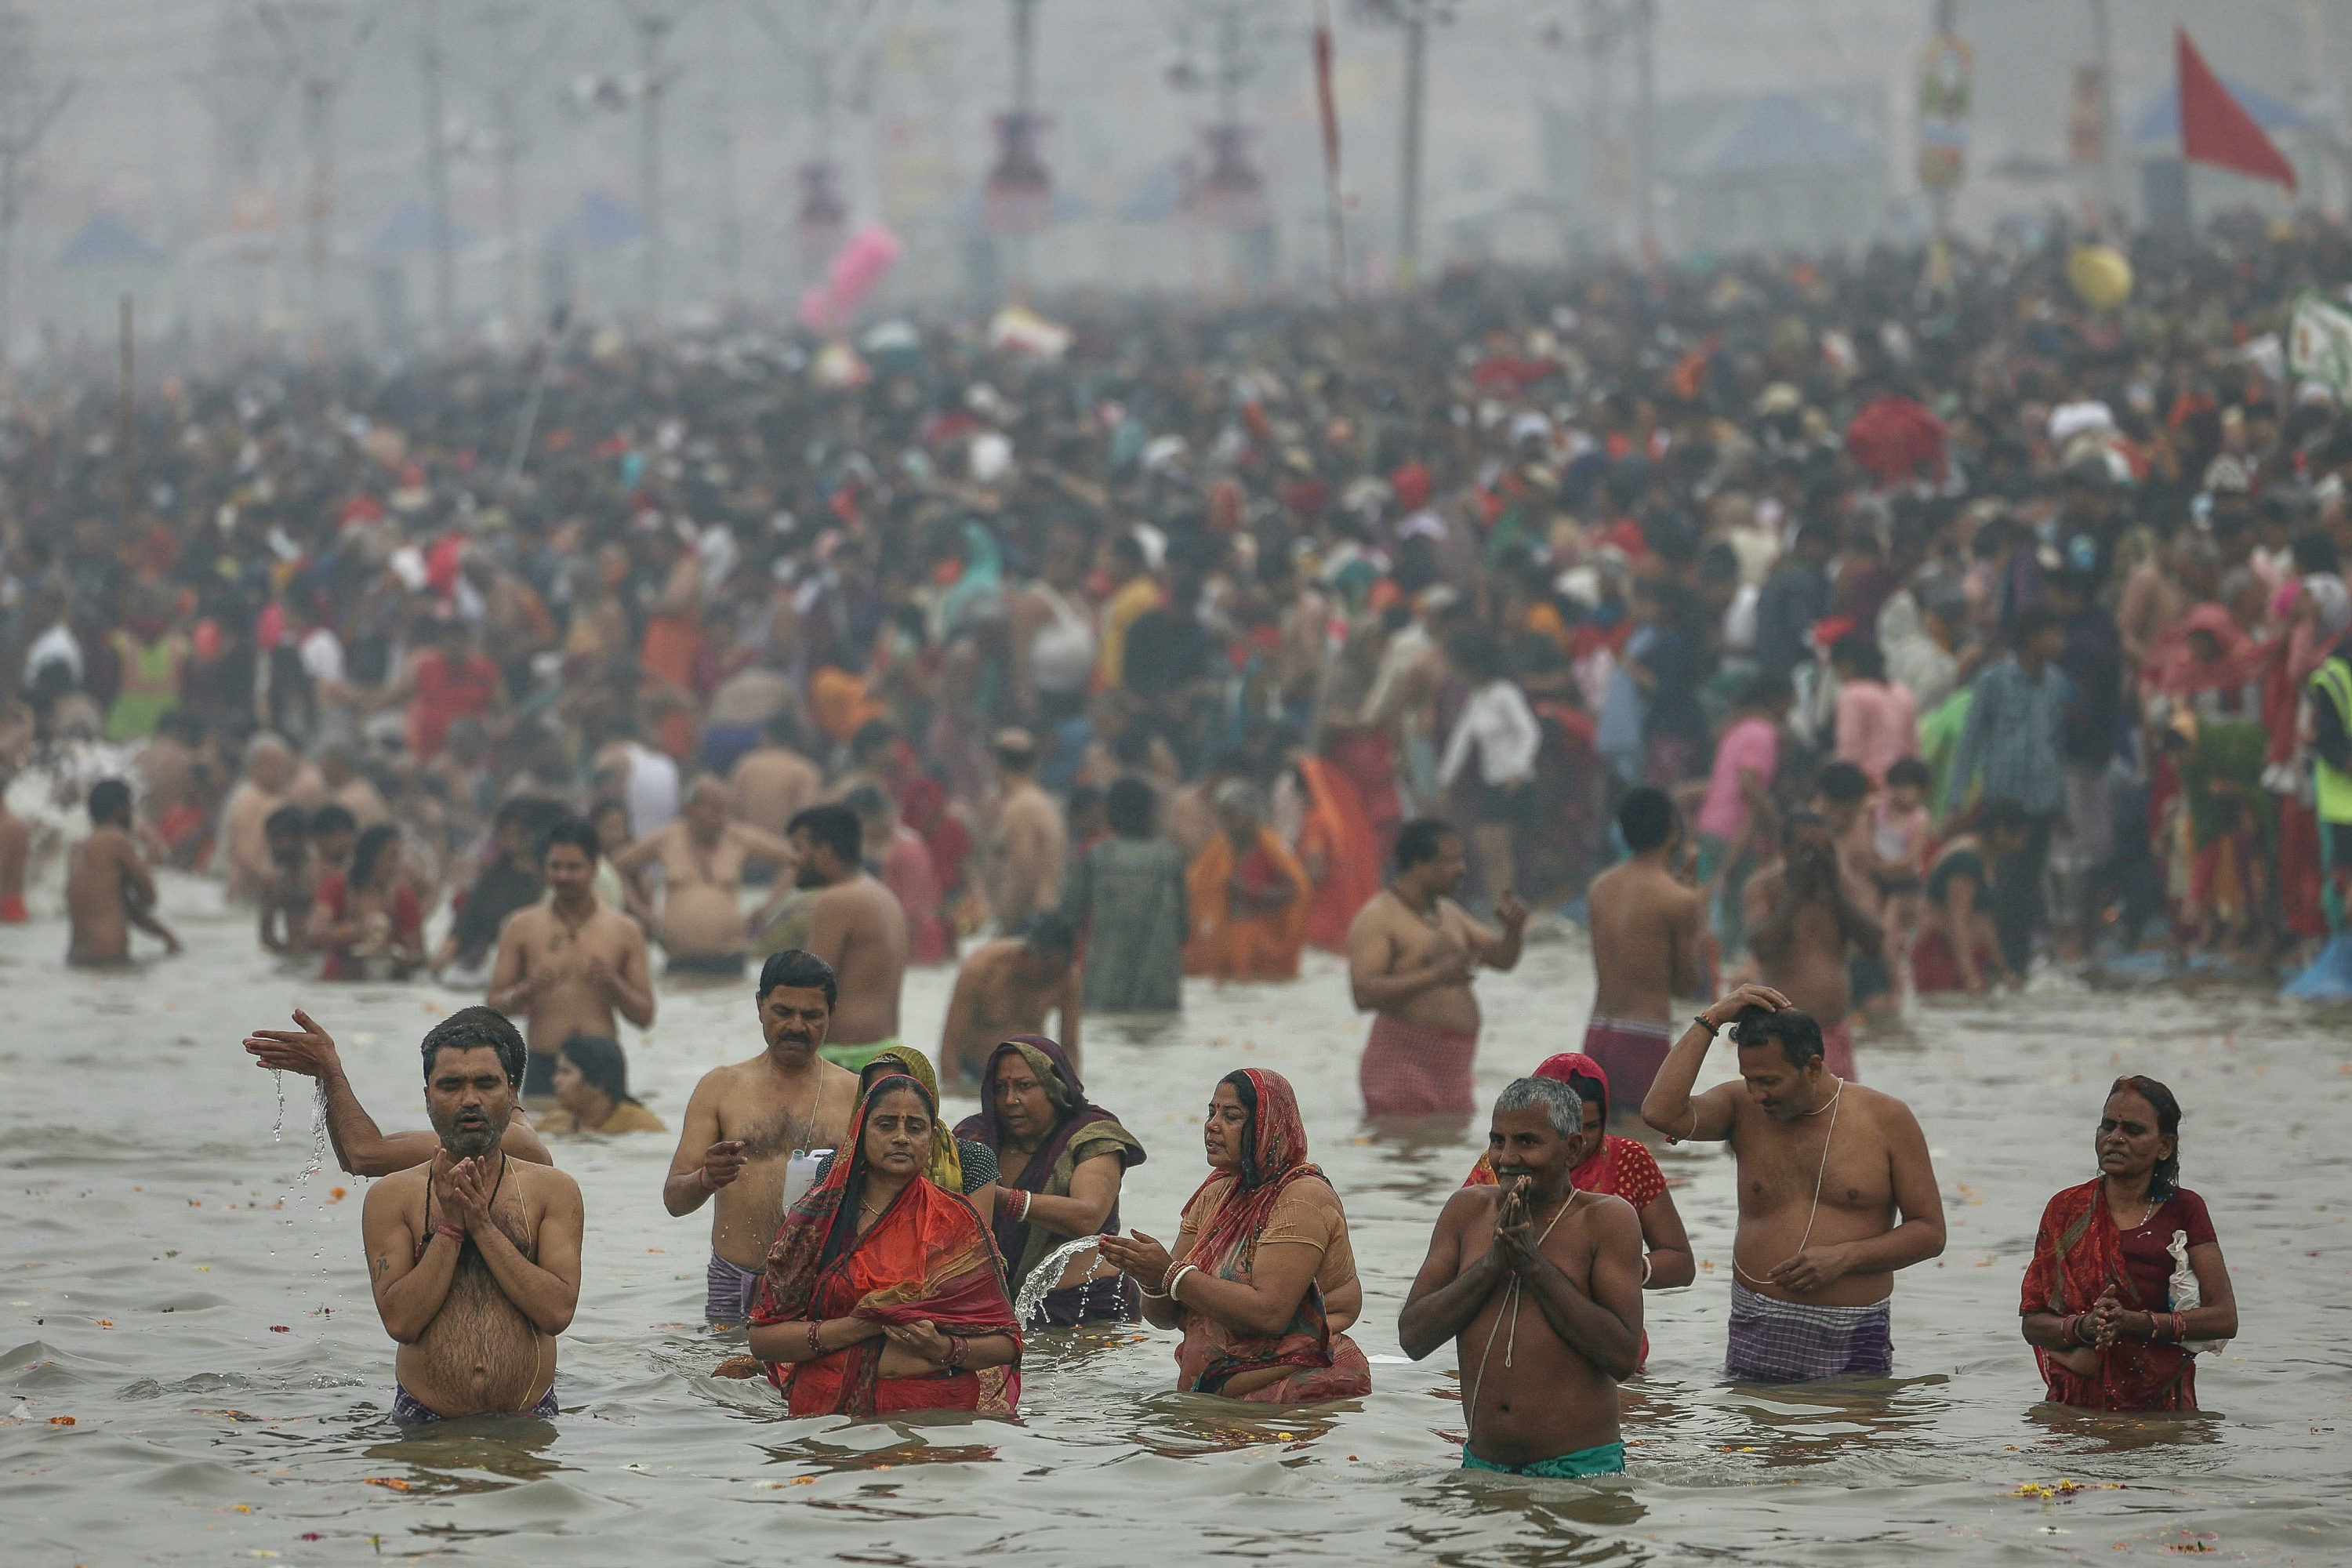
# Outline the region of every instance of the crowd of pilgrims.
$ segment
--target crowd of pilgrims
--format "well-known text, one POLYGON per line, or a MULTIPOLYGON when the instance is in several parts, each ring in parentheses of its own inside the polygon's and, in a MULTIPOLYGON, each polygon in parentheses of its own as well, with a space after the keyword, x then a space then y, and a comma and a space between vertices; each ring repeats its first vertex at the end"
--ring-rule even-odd
MULTIPOLYGON (((17 396, 0 432, 0 756, 13 773, 86 741, 127 745, 131 796, 94 788, 132 907, 74 961, 125 959, 136 927, 163 936, 143 866, 213 874, 259 910, 263 942, 334 979, 488 976, 509 919, 551 895, 541 852, 558 828, 577 839, 601 908, 623 913, 675 973, 729 974, 813 942, 796 887, 741 921, 738 891, 828 847, 888 888, 915 964, 950 963, 994 932, 1076 976, 1063 1013, 1178 1008, 1181 976, 1289 981, 1307 944, 1339 950, 1411 818, 1453 823, 1471 851, 1471 908, 1517 896, 1573 913, 1589 878, 1621 858, 1615 808, 1640 785, 1664 789, 1686 816, 1715 973, 1736 973, 1753 931, 1788 924, 1756 891, 1852 915, 1846 984, 1807 1006, 1831 1032, 1938 991, 2022 984, 2034 963, 2162 951, 2262 967, 2306 956, 2341 922, 2352 862, 2352 608, 2340 565, 2352 539, 2352 421, 2329 387, 2286 375, 2279 333, 2296 292, 2352 275, 2352 244, 2334 226, 2228 221, 2195 238, 2136 242, 2130 299, 2095 310, 2067 281, 2073 235, 2017 233, 1953 254, 1948 283, 1900 252, 1541 275, 1465 268, 1408 299, 1213 310, 1097 301, 1045 332, 893 320, 823 346, 742 325, 652 342, 583 331, 535 355, 257 363, 141 387, 127 452, 110 388, 17 396)), ((1277 1079, 1238 1083, 1237 1179, 1187 1221, 1202 1239, 1326 1235, 1308 1338, 1342 1345, 1352 1266, 1277 1079)), ((594 1129, 629 1104, 619 1049, 601 1036, 562 1054, 569 1113, 594 1129)), ((0 817, 0 919, 17 919, 44 836, 0 817)), ((1087 1108, 1068 1061, 1022 1057, 1057 1116, 1087 1108)), ((1072 1131, 1077 1166, 1141 1158, 1095 1119, 1072 1131)), ((1233 1345, 1187 1334, 1201 1379, 1232 1376, 1233 1345)), ((1017 1267, 1039 1241, 999 1213, 992 1245, 1017 1267)), ((952 1190, 959 1160, 942 1141, 925 1158, 952 1190)), ((985 1043, 943 1068, 995 1071, 985 1043)))

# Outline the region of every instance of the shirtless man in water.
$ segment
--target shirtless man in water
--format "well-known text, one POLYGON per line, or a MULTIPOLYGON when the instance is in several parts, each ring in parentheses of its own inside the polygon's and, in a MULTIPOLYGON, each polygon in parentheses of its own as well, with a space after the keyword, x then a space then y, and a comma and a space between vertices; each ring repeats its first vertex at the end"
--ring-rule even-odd
POLYGON ((807 808, 793 818, 789 834, 799 861, 798 886, 821 890, 811 908, 807 950, 837 973, 841 1005, 832 1015, 824 1055, 831 1061, 856 1071, 884 1047, 898 1043, 900 1001, 909 947, 908 921, 898 900, 884 884, 866 871, 862 863, 863 828, 856 813, 846 805, 835 804, 807 808))
POLYGON ((1596 981, 1593 1009, 1581 1050, 1602 1067, 1610 1085, 1613 1116, 1629 1118, 1635 1114, 1671 1044, 1675 997, 1701 994, 1703 952, 1708 938, 1705 895, 1675 873, 1685 839, 1673 801, 1664 791, 1645 785, 1631 792, 1621 805, 1617 820, 1631 858, 1593 879, 1588 893, 1590 933, 1596 981))
POLYGON ((1849 1375, 1886 1375, 1893 1366, 1889 1303, 1896 1270, 1939 1256, 1947 1240, 1940 1194, 1922 1131, 1904 1103, 1826 1070, 1818 1023, 1776 989, 1745 984, 1699 1015, 1678 1040, 1642 1106, 1645 1121, 1675 1141, 1727 1141, 1736 1159, 1738 1198, 1727 1367, 1734 1378, 1757 1381, 1806 1381, 1849 1375), (1734 1024, 1740 1080, 1691 1093, 1716 1033, 1734 1024))
POLYGON ((739 899, 746 860, 760 859, 788 867, 794 860, 791 845, 761 829, 729 818, 732 800, 725 784, 707 775, 691 787, 679 818, 630 847, 614 859, 614 868, 625 878, 648 862, 658 859, 663 887, 657 929, 669 973, 733 977, 741 974, 749 933, 739 899))
POLYGON ((1508 890, 1496 903, 1500 932, 1472 919, 1452 898, 1467 870, 1461 836, 1443 821, 1424 817, 1403 825, 1395 842, 1395 878, 1356 915, 1347 938, 1351 994, 1356 1009, 1377 1014, 1359 1071, 1367 1115, 1382 1118, 1473 1113, 1471 1067, 1483 1018, 1470 983, 1478 965, 1507 972, 1518 962, 1528 910, 1508 890))
MULTIPOLYGON (((328 1133, 341 1170, 356 1176, 379 1177, 431 1162, 441 1146, 437 1135, 426 1130, 383 1132, 352 1089, 331 1037, 303 1010, 297 1008, 291 1016, 297 1027, 290 1030, 257 1029, 244 1040, 244 1048, 262 1068, 310 1077, 320 1084, 328 1133)), ((548 1152, 525 1118, 517 1114, 508 1121, 499 1146, 511 1158, 541 1164, 553 1163, 548 1152)))
POLYGON ((1082 973, 1075 960, 1076 936, 1069 921, 1057 912, 1036 917, 1024 938, 999 938, 977 947, 962 962, 950 1002, 938 1059, 941 1072, 977 1085, 996 1044, 1018 1034, 1045 1034, 1047 1016, 1059 1009, 1061 1032, 1055 1036, 1076 1067, 1080 1066, 1079 1043, 1082 1011, 1082 973))
POLYGON ((394 1417, 406 1423, 431 1422, 491 1411, 555 1416, 556 1337, 568 1329, 577 1305, 584 1210, 577 1184, 565 1173, 507 1156, 499 1144, 513 1113, 526 1052, 521 1036, 502 1016, 479 1006, 459 1010, 427 1032, 422 1045, 426 1107, 441 1145, 429 1163, 386 1176, 369 1191, 362 1216, 374 1299, 385 1330, 398 1344, 394 1417))
POLYGON ((1520 1079, 1498 1096, 1489 1133, 1490 1157, 1499 1185, 1464 1186, 1448 1199, 1398 1324, 1401 1346, 1416 1361, 1455 1341, 1469 1438, 1463 1450, 1464 1468, 1549 1478, 1615 1474, 1625 1468, 1617 1384, 1637 1370, 1642 1335, 1642 1236, 1639 1215, 1622 1197, 1572 1189, 1569 1176, 1603 1133, 1584 1131, 1581 1101, 1570 1086, 1545 1079, 1520 1079), (1506 1336, 1507 1356, 1498 1363, 1492 1353, 1497 1335, 1506 1336))
POLYGON ((1801 811, 1788 817, 1782 828, 1780 861, 1756 873, 1744 890, 1745 924, 1760 980, 1819 1022, 1829 1071, 1843 1079, 1856 1078, 1852 1024, 1852 960, 1884 952, 1884 930, 1863 907, 1863 898, 1840 858, 1830 824, 1815 814, 1801 811))
POLYGON ((132 831, 132 802, 127 783, 107 778, 92 784, 86 798, 93 831, 69 852, 66 889, 69 927, 68 965, 85 967, 123 967, 131 963, 130 933, 133 926, 162 938, 171 954, 183 951, 181 942, 152 912, 156 899, 154 884, 143 864, 132 831))
POLYGON ((772 1240, 782 1221, 787 1167, 794 1151, 838 1148, 846 1138, 857 1100, 857 1076, 819 1057, 838 993, 834 969, 807 952, 789 951, 770 957, 761 973, 755 1001, 767 1048, 761 1056, 706 1072, 689 1098, 678 1145, 662 1191, 665 1205, 675 1217, 693 1213, 716 1194, 706 1308, 708 1321, 730 1324, 744 1323, 772 1240))
POLYGON ((650 1027, 656 1012, 645 937, 626 914, 604 905, 593 889, 601 843, 593 827, 576 817, 554 825, 540 851, 546 899, 510 914, 502 926, 488 996, 488 1005, 508 1016, 528 1012, 530 1058, 522 1093, 552 1099, 554 1065, 562 1044, 574 1034, 617 1038, 616 1014, 642 1028, 650 1027))

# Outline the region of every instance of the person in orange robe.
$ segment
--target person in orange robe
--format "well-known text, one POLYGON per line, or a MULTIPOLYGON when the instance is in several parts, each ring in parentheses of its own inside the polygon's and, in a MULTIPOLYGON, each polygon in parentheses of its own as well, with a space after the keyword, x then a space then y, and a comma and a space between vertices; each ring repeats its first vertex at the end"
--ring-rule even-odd
POLYGON ((1305 940, 1320 950, 1344 952, 1352 919, 1381 889, 1381 861, 1375 832, 1354 784, 1330 762, 1302 752, 1293 764, 1308 804, 1297 842, 1298 858, 1313 888, 1305 940))
POLYGON ((1297 979, 1314 890, 1302 866, 1265 822, 1262 800, 1257 788, 1236 779, 1219 786, 1213 799, 1223 829, 1203 848, 1186 874, 1193 931, 1185 951, 1186 973, 1225 980, 1297 979))

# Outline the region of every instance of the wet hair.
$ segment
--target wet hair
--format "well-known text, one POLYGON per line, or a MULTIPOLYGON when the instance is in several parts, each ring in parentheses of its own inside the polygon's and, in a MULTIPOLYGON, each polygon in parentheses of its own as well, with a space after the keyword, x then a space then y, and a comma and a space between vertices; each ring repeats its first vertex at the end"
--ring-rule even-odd
POLYGON ((1027 773, 1035 769, 1039 762, 1039 751, 1034 743, 1027 746, 998 744, 992 748, 993 756, 1002 766, 1017 773, 1027 773))
POLYGON ((421 1045, 424 1080, 430 1084, 438 1053, 444 1049, 469 1050, 485 1047, 495 1048, 511 1086, 520 1085, 527 1060, 527 1048, 523 1037, 505 1016, 483 1005, 461 1008, 438 1023, 424 1036, 421 1045))
POLYGON ((823 991, 829 1012, 837 1001, 837 977, 831 964, 803 949, 788 949, 771 955, 763 963, 756 984, 755 998, 762 1001, 771 991, 779 986, 799 989, 817 989, 823 991))
POLYGON ((1850 632, 1835 639, 1830 649, 1831 661, 1835 668, 1851 670, 1857 679, 1877 680, 1885 679, 1885 664, 1879 649, 1872 640, 1857 632, 1850 632))
POLYGON ((1110 784, 1105 795, 1106 815, 1115 833, 1125 838, 1149 838, 1153 833, 1158 800, 1150 785, 1139 779, 1120 777, 1110 784))
POLYGON ((844 866, 856 867, 862 862, 863 825, 856 812, 842 804, 829 804, 808 807, 794 816, 788 824, 788 835, 806 832, 816 844, 830 848, 844 866))
POLYGON ((1057 956, 1066 961, 1075 955, 1076 945, 1075 928, 1069 919, 1057 910, 1038 914, 1029 923, 1024 938, 1026 946, 1036 952, 1057 956))
POLYGON ((303 837, 308 830, 310 816, 301 806, 289 804, 275 808, 264 821, 265 836, 271 838, 303 837))
POLYGON ((1675 822, 1675 810, 1671 797, 1660 788, 1644 785, 1633 790, 1620 805, 1617 816, 1618 826, 1629 850, 1639 854, 1664 846, 1672 838, 1675 822))
POLYGON ((384 854, 396 851, 401 838, 401 829, 393 824, 380 824, 362 832, 355 842, 348 883, 352 888, 363 887, 371 879, 384 854))
POLYGON ((2128 1090, 2145 1099, 2155 1111, 2158 1134, 2174 1141, 2174 1152, 2158 1162, 2151 1181, 2151 1200, 2168 1199, 2178 1190, 2180 1168, 2178 1136, 2181 1114, 2179 1104, 2171 1090, 2162 1082, 2142 1075, 2126 1075, 2113 1081, 2109 1097, 2128 1090))
POLYGON ((90 787, 86 799, 87 809, 93 823, 127 822, 131 815, 132 796, 130 785, 121 778, 107 778, 98 782, 90 787))
POLYGON ((355 816, 349 809, 339 804, 328 803, 318 807, 308 815, 307 830, 310 837, 316 838, 344 832, 357 833, 358 826, 355 816))
POLYGON ((560 1047, 560 1055, 569 1059, 591 1086, 616 1103, 638 1103, 627 1089, 627 1061, 620 1043, 609 1037, 582 1034, 568 1036, 560 1047))
POLYGON ((1817 792, 1826 800, 1840 805, 1856 805, 1866 799, 1870 792, 1870 784, 1867 774, 1857 765, 1849 762, 1834 762, 1822 768, 1816 782, 1817 792))
POLYGON ((1263 1184, 1265 1175, 1258 1167, 1255 1155, 1255 1122, 1260 1110, 1255 1085, 1244 1069, 1236 1069, 1219 1079, 1220 1084, 1232 1086, 1247 1116, 1240 1140, 1240 1190, 1254 1190, 1263 1184))
POLYGON ((1907 785, 1918 788, 1924 792, 1932 788, 1933 779, 1931 772, 1921 759, 1915 756, 1899 758, 1888 767, 1885 777, 1888 787, 1907 785))
POLYGON ((1456 837, 1456 830, 1443 818, 1421 817, 1407 822, 1400 828, 1394 847, 1395 870, 1401 875, 1418 865, 1436 858, 1445 839, 1456 837))
POLYGON ((548 828, 540 845, 539 857, 542 864, 550 851, 559 845, 568 844, 581 849, 593 868, 602 854, 601 841, 594 827, 586 820, 577 816, 568 816, 560 819, 548 828))
POLYGON ((1563 1139, 1577 1137, 1582 1131, 1582 1100, 1570 1085, 1554 1079, 1529 1077, 1514 1079, 1499 1093, 1494 1108, 1499 1113, 1542 1108, 1555 1131, 1563 1139))
POLYGON ((1601 1108, 1605 1124, 1609 1110, 1607 1086, 1601 1080, 1582 1072, 1570 1072, 1564 1081, 1576 1091, 1580 1100, 1589 1105, 1597 1103, 1601 1108))
POLYGON ((1776 1041, 1792 1066, 1801 1070, 1808 1062, 1825 1060, 1825 1047, 1819 1022, 1810 1014, 1793 1008, 1769 1012, 1760 1007, 1748 1007, 1734 1021, 1732 1032, 1736 1047, 1744 1050, 1776 1041))

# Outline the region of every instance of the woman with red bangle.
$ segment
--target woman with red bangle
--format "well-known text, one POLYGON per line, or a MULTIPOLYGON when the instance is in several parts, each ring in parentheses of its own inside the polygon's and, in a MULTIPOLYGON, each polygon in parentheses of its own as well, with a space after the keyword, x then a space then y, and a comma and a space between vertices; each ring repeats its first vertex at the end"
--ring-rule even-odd
POLYGON ((2054 1195, 2045 1210, 2032 1258, 2025 1276, 2021 1307, 2023 1336, 2034 1348, 2051 1401, 2110 1412, 2196 1410, 2193 1357, 2200 1350, 2217 1350, 2238 1331, 2234 1295, 2214 1230, 2201 1198, 2178 1185, 2179 1106, 2168 1089, 2150 1078, 2126 1076, 2114 1083, 2094 1140, 2100 1176, 2054 1195))

